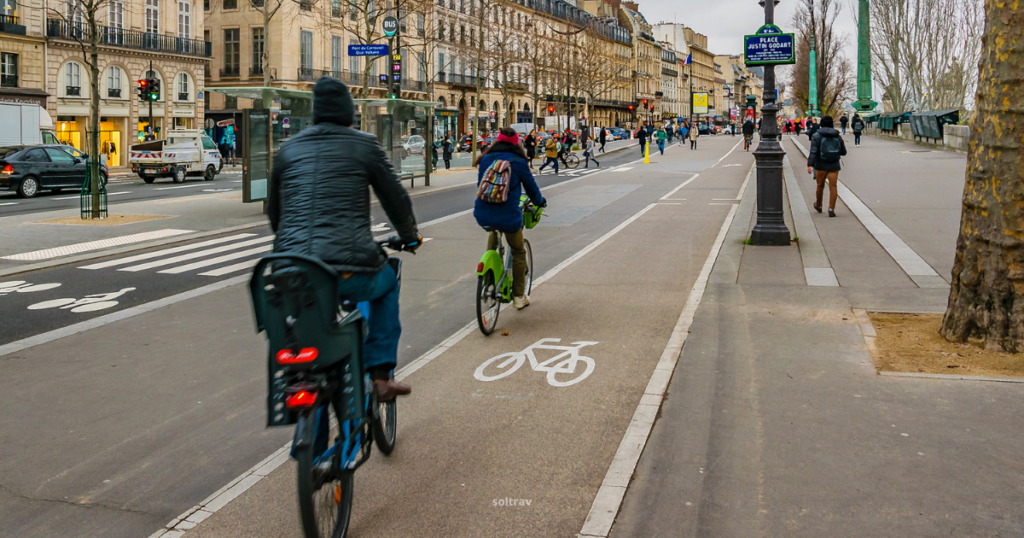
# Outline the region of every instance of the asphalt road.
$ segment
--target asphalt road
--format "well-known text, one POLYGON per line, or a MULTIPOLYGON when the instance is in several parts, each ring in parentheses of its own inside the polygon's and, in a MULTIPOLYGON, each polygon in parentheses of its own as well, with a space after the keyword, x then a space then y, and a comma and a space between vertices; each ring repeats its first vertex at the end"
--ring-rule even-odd
MULTIPOLYGON (((482 461, 466 461, 475 450, 499 463, 518 450, 500 478, 509 490, 474 488, 473 518, 431 519, 436 535, 450 535, 460 521, 480 521, 477 535, 509 534, 492 530, 517 521, 513 512, 485 521, 492 497, 521 495, 510 486, 541 483, 566 472, 567 457, 582 473, 571 489, 547 489, 536 498, 550 499, 539 522, 558 522, 559 534, 580 522, 565 520, 565 514, 584 514, 636 402, 685 297, 729 206, 712 200, 733 198, 753 158, 737 152, 724 164, 733 175, 706 178, 661 204, 658 200, 697 173, 714 166, 737 142, 732 138, 707 139, 696 153, 678 147, 647 169, 637 168, 633 152, 603 158, 604 168, 620 168, 594 176, 539 176, 539 182, 552 202, 545 223, 530 234, 537 274, 544 274, 655 203, 641 221, 539 291, 526 316, 506 311, 499 323, 514 339, 470 340, 416 383, 420 400, 401 411, 407 468, 396 474, 366 469, 384 487, 367 491, 356 508, 365 534, 412 535, 415 519, 374 516, 368 503, 386 503, 390 491, 405 491, 398 508, 421 504, 407 515, 422 513, 441 477, 445 487, 459 488, 454 465, 467 465, 477 486, 490 478, 482 461), (480 361, 509 346, 522 347, 546 337, 602 342, 593 355, 602 365, 580 391, 549 394, 545 376, 522 370, 511 387, 476 386, 465 377, 480 361), (494 408, 507 394, 534 395, 520 409, 494 408), (527 436, 515 442, 515 416, 526 416, 527 436), (470 411, 479 389, 494 402, 470 411), (453 455, 449 466, 430 467, 439 454, 453 455), (417 481, 415 488, 401 488, 406 472, 417 481), (556 420, 544 420, 550 409, 561 409, 556 420), (542 439, 563 441, 536 450, 542 439), (454 457, 451 442, 465 440, 454 457)), ((291 434, 285 429, 264 430, 265 344, 254 333, 246 287, 235 286, 4 356, 5 374, 0 381, 0 408, 25 410, 0 418, 0 536, 147 536, 282 446, 291 434)), ((224 239, 222 243, 167 253, 155 248, 87 262, 96 269, 65 266, 17 276, 29 284, 61 283, 58 288, 0 293, 0 315, 4 321, 3 343, 137 305, 242 274, 201 275, 258 257, 259 252, 174 273, 160 272, 266 246, 267 230, 242 238, 215 237, 173 247, 224 239), (129 288, 122 296, 91 303, 65 301, 129 288), (170 259, 250 241, 248 245, 166 263, 170 259), (94 304, 118 302, 93 312, 94 304), (122 271, 156 262, 164 264, 122 271)), ((423 354, 473 320, 474 270, 486 238, 467 215, 424 228, 424 236, 434 238, 418 256, 405 256, 400 367, 423 354)), ((293 521, 272 516, 294 517, 294 493, 271 490, 268 497, 251 497, 237 508, 268 526, 242 535, 296 536, 293 521)), ((474 190, 468 187, 414 197, 418 220, 425 223, 470 209, 474 190)), ((273 480, 294 482, 283 467, 273 480)), ((545 534, 541 526, 512 535, 545 534)), ((375 206, 375 222, 386 223, 375 206)))
MULTIPOLYGON (((225 171, 217 175, 214 181, 208 182, 199 177, 189 177, 183 184, 176 184, 169 178, 161 178, 151 184, 147 184, 137 176, 113 177, 107 183, 108 202, 125 202, 190 196, 206 192, 226 192, 226 190, 241 190, 242 171, 225 171)), ((0 191, 0 216, 16 215, 79 207, 79 193, 74 189, 65 189, 60 192, 42 191, 33 198, 21 198, 15 192, 0 191)))

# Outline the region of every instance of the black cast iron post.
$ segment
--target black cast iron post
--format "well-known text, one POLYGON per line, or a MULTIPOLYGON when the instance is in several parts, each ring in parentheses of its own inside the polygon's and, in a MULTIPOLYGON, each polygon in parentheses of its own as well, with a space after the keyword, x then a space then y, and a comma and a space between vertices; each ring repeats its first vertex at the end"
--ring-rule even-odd
MULTIPOLYGON (((783 161, 785 153, 780 144, 777 116, 779 110, 775 94, 776 85, 774 65, 766 65, 765 70, 765 80, 763 97, 762 116, 759 145, 754 154, 757 170, 757 220, 751 235, 751 242, 755 245, 790 245, 791 235, 785 223, 783 211, 783 161)), ((759 0, 765 11, 765 24, 774 24, 774 9, 779 0, 759 0)))

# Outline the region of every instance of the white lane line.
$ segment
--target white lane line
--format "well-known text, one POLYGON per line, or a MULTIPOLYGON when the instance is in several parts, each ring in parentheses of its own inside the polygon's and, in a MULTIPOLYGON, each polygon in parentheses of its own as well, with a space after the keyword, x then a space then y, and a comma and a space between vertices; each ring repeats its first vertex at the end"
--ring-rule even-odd
POLYGON ((620 167, 616 168, 610 169, 610 171, 614 171, 618 172, 623 171, 627 171, 633 169, 633 167, 620 167))
POLYGON ((257 234, 247 233, 243 233, 235 235, 167 249, 152 252, 98 263, 80 267, 78 268, 93 270, 131 263, 195 249, 254 236, 257 234))
POLYGON ((185 272, 242 258, 263 253, 272 250, 273 245, 265 245, 259 247, 229 254, 215 258, 200 261, 185 265, 158 271, 158 273, 167 274, 179 274, 185 272))
POLYGON ((742 142, 743 141, 740 141, 728 152, 717 161, 715 167, 719 164, 733 152, 737 149, 742 142))
POLYGON ((200 296, 238 284, 247 282, 249 278, 248 274, 224 280, 168 297, 88 320, 0 346, 0 357, 39 345, 109 324, 192 298, 200 296))
POLYGON ((51 200, 64 200, 79 199, 81 195, 76 195, 74 196, 70 196, 58 197, 48 198, 51 200))
POLYGON ((233 180, 230 182, 235 183, 241 183, 244 181, 242 180, 233 180))
POLYGON ((739 202, 725 203, 717 203, 713 202, 708 204, 708 205, 717 206, 722 206, 735 205, 739 202))
POLYGON ((149 269, 173 264, 210 255, 273 241, 275 236, 267 236, 232 244, 174 257, 136 265, 119 269, 119 271, 136 272, 149 269))
MULTIPOLYGON (((149 538, 180 538, 195 526, 195 520, 201 521, 211 516, 275 470, 287 460, 291 446, 290 442, 255 466, 235 479, 203 502, 169 522, 165 528, 155 532, 149 538)), ((403 380, 448 350, 477 329, 477 323, 474 319, 461 329, 418 358, 396 371, 395 376, 396 380, 403 380)), ((606 234, 596 240, 534 281, 533 286, 539 286, 573 263, 592 251, 658 204, 650 204, 606 234)), ((249 278, 246 276, 240 276, 235 279, 249 278)), ((512 306, 506 303, 505 308, 512 306)))
POLYGON ((261 258, 256 258, 237 264, 223 267, 199 274, 199 276, 221 276, 252 268, 259 262, 261 258))
POLYGON ((149 240, 191 233, 193 230, 167 229, 135 234, 53 248, 1 257, 1 259, 24 261, 32 261, 43 260, 57 257, 115 246, 141 242, 149 240))
POLYGON ((16 202, 8 202, 4 203, 0 203, 0 206, 7 206, 14 205, 18 205, 18 203, 16 202))
POLYGON ((198 187, 204 186, 204 183, 199 183, 201 184, 185 185, 166 187, 156 188, 152 189, 156 191, 167 190, 198 187))
MULTIPOLYGON (((842 181, 837 181, 837 190, 840 198, 867 230, 919 288, 945 288, 949 285, 931 266, 881 220, 874 214, 872 210, 857 197, 842 181)), ((808 152, 796 139, 790 139, 806 156, 808 152)))
POLYGON ((664 200, 670 199, 672 195, 676 194, 676 193, 687 185, 695 180, 700 177, 700 173, 696 173, 691 178, 687 180, 659 199, 664 200))
POLYGON ((661 202, 670 201, 687 201, 687 199, 683 198, 663 198, 658 200, 661 202))
POLYGON ((694 318, 706 288, 712 270, 738 208, 734 204, 724 222, 700 273, 690 293, 669 340, 647 386, 596 496, 579 536, 587 538, 603 538, 608 536, 620 508, 631 477, 645 447, 694 318))

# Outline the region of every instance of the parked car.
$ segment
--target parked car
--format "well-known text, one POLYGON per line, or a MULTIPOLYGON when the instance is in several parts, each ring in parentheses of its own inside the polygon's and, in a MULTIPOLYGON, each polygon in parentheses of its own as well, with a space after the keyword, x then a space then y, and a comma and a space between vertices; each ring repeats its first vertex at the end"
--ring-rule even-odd
MULTIPOLYGON (((36 196, 40 190, 49 190, 57 192, 67 188, 81 189, 86 177, 88 156, 69 146, 57 145, 38 145, 36 146, 10 146, 0 148, 0 190, 15 190, 22 198, 30 198, 36 196), (79 155, 74 157, 72 150, 79 155)), ((102 184, 106 183, 108 176, 108 168, 102 164, 100 171, 102 184)))
POLYGON ((132 146, 129 161, 132 171, 147 183, 153 183, 157 177, 171 177, 175 183, 181 183, 189 176, 201 176, 207 181, 212 181, 222 169, 224 164, 214 142, 201 130, 175 130, 169 132, 166 140, 155 140, 132 146))
POLYGON ((418 135, 411 135, 403 145, 403 147, 406 153, 412 155, 422 155, 424 151, 426 142, 422 136, 418 135))
POLYGON ((621 140, 626 139, 627 134, 625 130, 621 128, 609 128, 608 131, 611 135, 611 140, 621 140))

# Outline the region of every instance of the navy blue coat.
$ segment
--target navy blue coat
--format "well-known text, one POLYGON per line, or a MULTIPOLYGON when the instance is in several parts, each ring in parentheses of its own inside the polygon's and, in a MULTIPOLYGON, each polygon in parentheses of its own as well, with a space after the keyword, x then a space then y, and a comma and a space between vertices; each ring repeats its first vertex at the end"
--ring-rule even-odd
MULTIPOLYGON (((490 203, 477 198, 474 209, 474 216, 480 226, 490 230, 513 233, 523 228, 523 216, 518 204, 524 187, 526 194, 535 205, 544 205, 545 201, 538 187, 525 159, 510 151, 493 151, 481 157, 478 167, 478 187, 485 173, 495 160, 505 160, 511 163, 510 189, 506 202, 499 204, 490 203)), ((497 143, 494 149, 499 150, 504 149, 497 145, 505 143, 497 143)))

